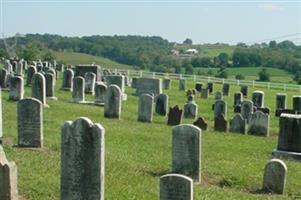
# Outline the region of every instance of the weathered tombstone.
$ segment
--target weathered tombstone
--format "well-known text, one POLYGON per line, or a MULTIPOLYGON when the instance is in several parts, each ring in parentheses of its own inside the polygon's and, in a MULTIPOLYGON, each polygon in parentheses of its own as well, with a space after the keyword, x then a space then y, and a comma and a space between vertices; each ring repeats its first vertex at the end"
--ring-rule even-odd
POLYGON ((185 92, 186 88, 186 79, 182 78, 180 79, 179 80, 179 90, 184 90, 185 92))
POLYGON ((191 91, 190 89, 186 91, 186 96, 194 95, 193 94, 192 89, 191 91))
POLYGON ((201 117, 199 117, 194 123, 193 121, 193 125, 197 126, 198 127, 202 130, 207 130, 208 125, 206 121, 201 117))
POLYGON ((136 89, 136 95, 140 96, 142 94, 147 93, 145 94, 150 94, 156 96, 162 93, 162 80, 157 78, 140 78, 137 80, 136 89))
POLYGON ((145 122, 152 122, 153 116, 153 110, 154 100, 153 96, 152 96, 148 94, 143 94, 139 96, 138 113, 138 121, 145 122))
POLYGON ((168 107, 168 99, 169 101, 168 95, 164 94, 159 94, 156 98, 155 109, 156 113, 160 114, 158 115, 166 116, 168 107))
POLYGON ((261 107, 263 108, 257 108, 256 112, 257 111, 260 111, 264 113, 269 115, 270 113, 270 108, 266 107, 261 107))
POLYGON ((240 105, 241 105, 241 104, 243 100, 243 94, 240 92, 236 92, 234 95, 234 107, 240 105))
POLYGON ((57 98, 56 99, 54 92, 55 94, 55 78, 53 74, 51 73, 47 73, 45 74, 46 88, 46 97, 50 99, 56 100, 57 98))
POLYGON ((252 95, 252 99, 254 106, 258 107, 261 108, 259 107, 264 107, 264 92, 262 91, 254 91, 252 95))
POLYGON ((229 96, 230 85, 228 83, 224 83, 223 85, 222 92, 223 96, 229 96))
POLYGON ((271 159, 266 165, 264 170, 263 183, 263 191, 270 193, 283 194, 285 190, 287 168, 285 164, 282 160, 276 159, 271 159))
POLYGON ((10 86, 10 82, 12 77, 14 77, 13 74, 7 74, 6 79, 6 87, 4 89, 11 87, 10 86))
POLYGON ((15 75, 19 76, 23 76, 23 64, 20 62, 16 62, 15 75))
POLYGON ((94 123, 88 118, 83 117, 77 119, 74 121, 68 121, 63 124, 61 131, 61 182, 60 191, 61 200, 104 200, 104 177, 105 169, 104 171, 105 161, 105 130, 100 123, 94 123))
POLYGON ((24 82, 22 77, 20 76, 15 76, 10 79, 9 95, 9 100, 15 101, 19 101, 19 100, 23 99, 24 93, 24 82))
POLYGON ((138 78, 134 77, 132 79, 132 83, 131 84, 132 88, 136 88, 137 86, 137 84, 138 78))
POLYGON ((195 97, 197 94, 197 93, 196 89, 192 89, 192 93, 195 97))
POLYGON ((207 89, 208 89, 210 94, 213 93, 213 83, 211 82, 207 82, 207 89))
POLYGON ((219 116, 224 115, 225 118, 227 118, 227 102, 226 102, 222 100, 217 100, 216 102, 215 100, 214 109, 214 117, 218 117, 219 116))
POLYGON ((35 73, 37 73, 37 71, 35 67, 34 66, 30 66, 29 68, 28 66, 27 72, 27 76, 26 85, 31 85, 32 81, 32 78, 35 73))
POLYGON ((195 89, 199 92, 203 91, 202 90, 202 88, 203 84, 199 82, 198 82, 196 83, 195 84, 195 89))
POLYGON ((287 97, 286 99, 287 95, 284 93, 277 93, 276 96, 276 103, 275 116, 279 117, 282 110, 288 109, 287 108, 287 99, 286 101, 287 97))
POLYGON ((73 70, 69 69, 66 69, 63 73, 62 89, 64 90, 71 91, 73 87, 73 84, 72 86, 73 82, 74 74, 73 70))
POLYGON ((125 100, 127 99, 127 95, 125 93, 125 77, 121 75, 108 75, 104 77, 106 78, 105 79, 107 86, 113 85, 113 84, 118 86, 120 89, 122 93, 122 99, 125 100))
POLYGON ((122 97, 122 93, 120 89, 117 85, 110 85, 109 87, 108 85, 107 91, 106 89, 104 108, 104 117, 109 118, 116 118, 120 119, 121 115, 122 97))
POLYGON ((216 131, 223 132, 227 132, 228 127, 228 123, 225 117, 224 118, 224 114, 221 114, 214 118, 214 130, 216 131))
POLYGON ((250 120, 249 118, 248 129, 248 133, 254 135, 258 135, 267 136, 265 137, 269 136, 269 127, 270 119, 269 115, 266 114, 260 111, 257 111, 252 114, 250 120))
POLYGON ((301 115, 297 114, 287 114, 283 113, 280 117, 279 122, 279 132, 277 149, 275 149, 272 153, 274 157, 280 158, 284 157, 285 158, 290 158, 298 160, 301 160, 301 139, 300 141, 301 135, 301 115))
POLYGON ((248 123, 253 113, 253 102, 248 100, 244 100, 241 105, 241 114, 243 118, 247 120, 247 124, 248 123))
POLYGON ((80 76, 84 78, 84 77, 87 72, 91 72, 95 74, 96 76, 96 80, 97 82, 101 81, 101 67, 98 65, 79 65, 75 66, 75 72, 74 76, 80 76))
POLYGON ((177 104, 175 107, 171 108, 169 108, 168 118, 167 125, 171 125, 173 126, 181 124, 183 116, 183 110, 181 110, 178 106, 177 104))
POLYGON ((197 116, 198 112, 198 105, 196 104, 194 100, 194 96, 192 95, 191 94, 188 98, 188 102, 184 105, 184 117, 187 118, 194 118, 194 120, 197 116))
POLYGON ((201 94, 201 98, 206 99, 208 99, 209 95, 209 91, 206 87, 205 89, 202 89, 201 94))
POLYGON ((46 88, 45 79, 44 75, 38 72, 33 75, 32 82, 32 92, 31 97, 38 99, 44 105, 46 105, 46 88))
POLYGON ((193 200, 193 180, 190 178, 186 176, 179 174, 166 174, 168 175, 161 176, 160 179, 160 200, 193 200))
POLYGON ((85 82, 85 93, 92 93, 90 94, 94 95, 95 88, 96 76, 95 74, 91 72, 87 72, 84 76, 85 82))
POLYGON ((43 109, 42 104, 39 100, 32 98, 25 98, 17 102, 17 109, 18 131, 18 146, 21 147, 28 147, 39 148, 43 147, 43 109))
POLYGON ((167 90, 171 88, 171 79, 169 79, 165 78, 164 80, 163 78, 163 89, 167 90))
POLYGON ((84 103, 85 101, 85 80, 84 78, 80 76, 77 76, 73 78, 73 82, 72 95, 72 102, 77 103, 84 103))
POLYGON ((107 86, 103 83, 96 83, 95 88, 95 100, 94 102, 95 104, 104 105, 105 94, 106 92, 107 86))
POLYGON ((222 100, 223 99, 223 95, 222 92, 218 92, 220 91, 216 92, 215 93, 215 100, 222 100))
POLYGON ((248 86, 246 85, 242 85, 240 90, 244 97, 247 97, 248 95, 248 86))
POLYGON ((241 114, 236 114, 230 121, 230 122, 229 132, 237 133, 246 134, 246 127, 247 129, 246 119, 243 118, 241 114))
POLYGON ((293 96, 293 110, 297 112, 297 113, 301 113, 301 96, 293 96))
POLYGON ((17 171, 17 167, 15 163, 13 162, 9 162, 6 157, 5 153, 2 146, 0 144, 0 199, 3 200, 18 200, 18 184, 17 171))
POLYGON ((193 125, 184 124, 176 126, 172 129, 172 172, 177 173, 188 176, 197 182, 201 182, 201 129, 193 125))
POLYGON ((1 70, 0 68, 0 87, 3 88, 7 88, 8 86, 8 77, 7 77, 9 73, 6 69, 2 68, 1 70))

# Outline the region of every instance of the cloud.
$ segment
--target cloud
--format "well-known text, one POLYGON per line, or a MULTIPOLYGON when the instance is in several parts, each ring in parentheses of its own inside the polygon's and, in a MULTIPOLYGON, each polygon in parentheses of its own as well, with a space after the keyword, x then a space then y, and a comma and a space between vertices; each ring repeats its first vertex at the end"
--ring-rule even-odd
POLYGON ((285 7, 280 5, 270 4, 260 4, 262 5, 258 5, 258 9, 259 8, 265 11, 271 12, 280 11, 284 10, 285 7))

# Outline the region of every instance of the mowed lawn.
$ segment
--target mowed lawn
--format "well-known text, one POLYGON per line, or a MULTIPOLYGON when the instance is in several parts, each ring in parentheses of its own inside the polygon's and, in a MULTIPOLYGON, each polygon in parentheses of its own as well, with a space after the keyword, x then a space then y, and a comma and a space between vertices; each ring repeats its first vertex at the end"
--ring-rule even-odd
MULTIPOLYGON (((138 98, 132 95, 135 91, 127 86, 128 101, 123 101, 121 120, 113 119, 107 119, 103 117, 103 107, 73 104, 69 102, 71 98, 71 93, 59 90, 61 83, 60 79, 56 85, 56 94, 58 101, 48 101, 50 108, 44 108, 44 148, 40 150, 32 150, 13 147, 17 142, 17 129, 16 102, 8 101, 8 92, 2 91, 4 134, 4 146, 8 159, 17 162, 19 177, 19 192, 23 200, 59 200, 60 190, 60 129, 65 121, 84 116, 90 118, 93 122, 102 124, 105 129, 105 200, 154 200, 159 198, 159 177, 171 171, 171 137, 172 127, 166 125, 166 118, 155 114, 153 123, 142 123, 137 121, 138 98)), ((196 101, 199 106, 199 115, 205 118, 209 123, 209 131, 202 131, 202 177, 201 184, 194 186, 195 191, 194 196, 196 200, 207 199, 211 200, 230 199, 296 199, 301 198, 301 162, 285 160, 288 170, 286 189, 286 195, 263 195, 255 192, 262 187, 263 172, 265 164, 271 157, 271 153, 277 145, 278 125, 278 118, 274 117, 276 93, 281 91, 262 89, 265 93, 265 104, 271 108, 270 137, 264 137, 217 132, 213 132, 213 114, 211 107, 214 101, 214 94, 207 100, 197 97, 196 101)), ((178 91, 178 81, 172 80, 172 90, 163 91, 169 95, 169 105, 173 106, 177 104, 182 108, 186 100, 185 91, 178 91)), ((233 93, 239 90, 238 86, 231 85, 230 90, 231 96, 223 98, 228 102, 228 120, 233 116, 233 93)), ((293 95, 299 94, 299 92, 287 91, 288 97, 288 107, 291 107, 293 95)), ((214 91, 221 90, 221 84, 214 84, 214 91)), ((30 88, 26 87, 25 97, 30 96, 30 88)), ((194 84, 191 80, 186 89, 193 88, 194 84)), ((193 123, 191 119, 185 119, 183 123, 193 123)), ((249 88, 249 99, 254 88, 249 88)), ((92 96, 86 97, 93 100, 92 96)))

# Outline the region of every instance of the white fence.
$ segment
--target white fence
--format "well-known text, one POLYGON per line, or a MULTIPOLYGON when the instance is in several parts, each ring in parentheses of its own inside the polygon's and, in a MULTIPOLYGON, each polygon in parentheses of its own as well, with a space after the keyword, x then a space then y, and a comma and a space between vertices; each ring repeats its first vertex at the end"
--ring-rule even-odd
POLYGON ((183 78, 197 82, 210 82, 223 84, 224 83, 234 84, 239 86, 240 85, 245 85, 253 87, 258 87, 271 89, 284 90, 282 91, 290 90, 297 91, 301 92, 301 85, 293 84, 279 83, 269 82, 265 82, 253 81, 245 80, 227 79, 212 77, 196 75, 178 74, 171 73, 151 72, 143 71, 131 70, 115 69, 114 72, 117 73, 117 72, 126 74, 130 77, 142 77, 161 78, 178 79, 183 78))

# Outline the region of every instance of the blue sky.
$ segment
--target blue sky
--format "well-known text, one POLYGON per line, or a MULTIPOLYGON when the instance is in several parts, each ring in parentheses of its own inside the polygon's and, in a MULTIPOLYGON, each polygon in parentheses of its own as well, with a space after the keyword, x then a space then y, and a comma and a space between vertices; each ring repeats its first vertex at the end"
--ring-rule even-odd
POLYGON ((37 1, 33 0, 29 1, 23 0, 1 0, 1 35, 10 36, 18 32, 23 34, 30 33, 48 33, 69 36, 100 35, 157 35, 172 41, 181 42, 186 38, 190 38, 196 43, 209 43, 222 42, 234 44, 238 42, 252 42, 275 38, 281 36, 278 40, 291 39, 301 45, 301 0, 295 1, 206 1, 197 0, 179 1, 139 1, 135 0, 125 1, 119 0, 105 1, 97 0, 89 1, 43 0, 37 1))

